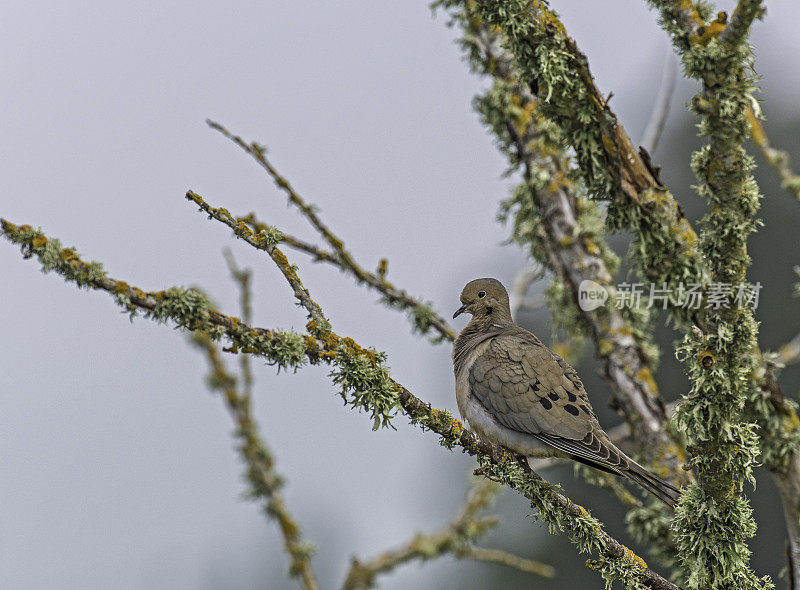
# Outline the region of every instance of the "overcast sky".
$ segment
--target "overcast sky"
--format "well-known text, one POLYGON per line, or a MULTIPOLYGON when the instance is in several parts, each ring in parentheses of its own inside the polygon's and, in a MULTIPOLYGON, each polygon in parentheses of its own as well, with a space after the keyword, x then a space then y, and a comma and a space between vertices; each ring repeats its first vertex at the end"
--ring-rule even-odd
MULTIPOLYGON (((433 18, 425 2, 371 1, 337 2, 18 2, 4 6, 0 38, 4 87, 0 117, 0 216, 36 226, 105 266, 110 275, 150 291, 181 284, 201 286, 224 311, 238 316, 236 287, 228 278, 220 249, 227 245, 255 274, 255 323, 261 327, 302 329, 306 319, 271 261, 232 239, 229 230, 199 214, 182 196, 190 188, 237 215, 256 210, 262 219, 311 240, 313 233, 251 159, 203 123, 207 116, 268 147, 271 158, 368 268, 387 256, 390 279, 450 315, 464 283, 479 275, 509 280, 526 259, 516 248, 502 245, 508 230, 493 220, 511 182, 500 178, 505 166, 469 105, 482 83, 469 73, 442 15, 433 18)), ((204 389, 205 361, 176 330, 141 319, 130 322, 105 293, 79 291, 56 276, 44 276, 4 240, 0 245, 2 337, 0 343, 0 582, 2 588, 295 588, 283 575, 288 565, 275 526, 241 496, 245 489, 225 407, 204 389)), ((464 495, 473 460, 440 448, 435 439, 397 418, 397 431, 371 432, 369 418, 343 407, 322 367, 283 375, 256 361, 258 420, 288 482, 284 493, 307 538, 319 546, 314 562, 324 589, 339 586, 352 553, 366 557, 408 538, 413 529, 431 530, 449 520, 464 495)), ((553 1, 586 55, 602 92, 614 92, 612 105, 634 140, 640 136, 650 111, 668 41, 641 0, 600 3, 553 1)), ((305 282, 339 332, 387 352, 393 376, 435 407, 455 408, 449 346, 433 347, 410 334, 404 316, 377 306, 377 298, 337 272, 293 254, 305 282)), ((755 42, 768 115, 779 117, 795 106, 800 87, 796 3, 772 2, 767 21, 756 25, 755 42)), ((553 545, 524 502, 507 493, 501 502, 505 523, 486 543, 497 547, 519 539, 527 557, 553 559, 554 547, 567 555, 566 564, 581 564, 562 539, 553 545)), ((406 567, 380 581, 383 588, 416 587, 428 573, 449 581, 440 587, 482 587, 498 569, 446 560, 440 564, 406 567)), ((669 122, 691 124, 681 109, 695 86, 680 84, 669 122)), ((569 490, 576 485, 567 469, 552 473, 569 490)))

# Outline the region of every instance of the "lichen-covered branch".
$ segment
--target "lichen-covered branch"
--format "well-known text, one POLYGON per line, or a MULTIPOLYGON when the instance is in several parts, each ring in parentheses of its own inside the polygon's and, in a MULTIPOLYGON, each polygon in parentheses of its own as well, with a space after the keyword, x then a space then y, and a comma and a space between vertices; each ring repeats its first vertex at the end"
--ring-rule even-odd
POLYGON ((613 402, 629 424, 636 440, 636 450, 645 461, 679 482, 687 481, 688 473, 680 468, 683 461, 682 452, 665 428, 667 418, 652 374, 657 352, 649 338, 647 316, 615 307, 613 277, 619 262, 606 243, 600 214, 596 205, 583 197, 568 161, 561 150, 562 136, 557 127, 542 114, 541 105, 521 83, 513 68, 511 55, 501 48, 501 35, 481 18, 474 2, 448 2, 453 20, 465 31, 461 41, 473 70, 493 78, 493 87, 475 99, 474 104, 483 121, 493 132, 500 148, 509 159, 513 169, 522 168, 523 181, 504 205, 504 216, 513 218, 513 237, 538 261, 553 272, 557 282, 551 290, 554 319, 563 325, 572 339, 580 332, 591 334, 613 394, 613 402), (612 294, 604 306, 590 311, 579 307, 580 285, 591 280, 612 294))
POLYGON ((377 274, 368 271, 356 261, 352 254, 346 249, 342 240, 332 232, 316 213, 315 207, 306 202, 285 177, 283 177, 266 157, 266 149, 258 143, 248 143, 218 123, 208 120, 207 124, 236 144, 254 159, 272 178, 277 186, 288 195, 290 203, 294 204, 332 249, 332 256, 328 256, 305 242, 292 238, 290 245, 316 256, 321 260, 334 264, 355 278, 359 283, 367 285, 382 294, 384 302, 391 306, 408 312, 416 331, 424 335, 431 331, 439 335, 436 341, 453 341, 456 334, 443 317, 435 312, 430 304, 418 298, 413 297, 404 290, 396 287, 386 279, 386 260, 382 259, 377 274))
POLYGON ((226 368, 217 346, 205 332, 197 331, 192 334, 192 342, 205 353, 211 370, 208 379, 208 386, 221 394, 236 424, 236 436, 239 441, 239 451, 247 467, 246 475, 250 490, 249 497, 264 502, 264 512, 278 523, 286 550, 291 559, 290 576, 299 578, 306 590, 315 590, 319 587, 310 562, 313 546, 302 539, 300 528, 289 512, 280 490, 284 479, 275 472, 273 456, 259 435, 257 426, 252 417, 250 396, 239 391, 236 378, 226 368))
MULTIPOLYGON (((709 198, 711 209, 704 221, 703 249, 719 282, 744 283, 748 258, 745 239, 758 223, 754 216, 761 198, 750 172, 754 164, 741 147, 749 131, 770 162, 777 167, 785 186, 794 192, 800 185, 788 166, 788 160, 771 149, 759 123, 760 109, 752 95, 755 85, 752 64, 753 60, 747 37, 750 25, 763 14, 762 3, 756 0, 741 0, 729 21, 724 11, 713 17, 709 5, 697 2, 694 16, 701 26, 690 36, 670 25, 674 2, 648 1, 660 11, 661 23, 671 35, 682 59, 686 74, 701 81, 703 90, 692 100, 692 108, 701 118, 701 133, 710 137, 709 144, 694 155, 692 165, 700 181, 700 194, 709 198)), ((694 419, 706 420, 709 414, 720 421, 694 432, 705 443, 695 450, 705 458, 702 448, 716 448, 712 430, 721 427, 729 448, 736 449, 737 467, 732 470, 740 476, 747 476, 755 454, 752 424, 756 424, 762 464, 768 467, 781 490, 798 488, 800 482, 790 479, 800 476, 800 470, 792 468, 800 445, 800 428, 794 404, 784 398, 776 381, 774 359, 760 353, 756 340, 757 328, 749 308, 739 315, 728 311, 711 320, 706 337, 687 341, 682 351, 688 361, 711 357, 706 353, 712 351, 715 362, 719 351, 723 357, 717 373, 695 368, 694 394, 679 415, 688 410, 694 412, 694 419), (739 421, 734 428, 729 428, 730 421, 739 421), (706 397, 705 392, 716 392, 716 396, 706 397)), ((787 525, 792 547, 800 547, 797 524, 800 520, 800 506, 783 494, 787 525)), ((800 587, 800 564, 795 562, 790 565, 791 579, 800 587)), ((724 450, 706 458, 712 463, 727 460, 724 450)), ((690 528, 703 522, 687 520, 684 524, 690 528)), ((710 465, 707 473, 714 475, 717 467, 710 465)), ((709 514, 704 506, 697 506, 698 511, 709 514)), ((752 530, 752 524, 737 522, 752 530)))
MULTIPOLYGON (((566 32, 558 17, 544 2, 521 0, 442 0, 443 6, 473 8, 487 26, 497 27, 502 35, 502 43, 513 57, 515 71, 520 81, 529 87, 543 116, 558 127, 568 145, 574 149, 581 177, 591 195, 596 198, 609 200, 608 223, 613 229, 632 228, 634 232, 633 252, 637 270, 655 285, 665 283, 676 291, 679 282, 705 282, 705 267, 696 250, 697 237, 681 208, 661 181, 646 152, 635 150, 630 139, 594 83, 586 59, 566 32)), ((685 322, 693 320, 694 312, 670 297, 668 310, 676 321, 685 322)))
MULTIPOLYGON (((481 474, 515 489, 524 496, 552 530, 566 533, 581 552, 592 552, 598 556, 591 564, 609 582, 618 578, 626 587, 677 590, 677 586, 647 567, 642 559, 603 530, 602 524, 531 470, 524 460, 510 455, 502 447, 481 439, 446 412, 434 409, 389 376, 384 354, 362 347, 350 338, 344 338, 323 329, 312 318, 308 327, 313 336, 255 328, 211 308, 206 298, 199 292, 176 287, 159 292, 147 292, 107 276, 98 262, 86 263, 70 248, 62 248, 59 240, 47 238, 41 231, 0 220, 3 238, 21 246, 25 257, 37 256, 44 271, 52 271, 81 287, 106 291, 129 313, 142 312, 146 317, 161 322, 171 321, 177 326, 192 331, 205 331, 213 341, 224 337, 235 347, 259 356, 281 367, 328 363, 334 366, 332 377, 346 402, 371 414, 375 427, 388 426, 397 407, 415 424, 440 435, 440 443, 449 448, 457 447, 478 458, 481 474)), ((313 317, 316 313, 316 305, 296 275, 284 273, 297 299, 313 317)))
MULTIPOLYGON (((250 269, 240 269, 230 249, 225 248, 223 252, 229 271, 234 279, 239 284, 240 298, 240 308, 244 322, 250 324, 252 320, 251 291, 250 287, 252 275, 250 269)), ((243 395, 248 397, 252 395, 253 377, 249 354, 244 353, 240 355, 240 368, 242 379, 242 389, 243 395)))
MULTIPOLYGON (((736 50, 745 45, 753 21, 762 17, 765 11, 762 0, 739 0, 734 11, 726 25, 719 35, 719 42, 724 46, 732 50, 736 50)), ((723 24, 725 24, 723 18, 718 18, 723 24)))
POLYGON ((777 172, 781 181, 781 187, 789 191, 800 202, 800 175, 798 175, 792 170, 789 154, 784 150, 778 149, 772 146, 761 123, 751 109, 748 109, 746 114, 750 128, 751 137, 762 153, 768 162, 777 172))
POLYGON ((289 263, 285 255, 276 246, 282 239, 281 233, 273 227, 266 227, 257 233, 252 230, 245 221, 233 217, 226 209, 213 207, 209 205, 197 194, 189 190, 186 194, 186 198, 194 202, 213 219, 223 222, 233 230, 236 236, 244 240, 250 245, 267 253, 275 263, 291 286, 296 297, 308 312, 309 319, 314 321, 320 330, 329 332, 329 324, 320 307, 311 297, 300 281, 294 266, 289 263))
POLYGON ((690 38, 706 33, 707 28, 707 21, 711 8, 706 2, 697 2, 690 0, 648 0, 649 4, 659 10, 660 16, 659 25, 672 36, 674 44, 680 51, 690 48, 690 38))
MULTIPOLYGON (((751 471, 760 451, 756 424, 761 425, 761 451, 770 433, 765 428, 774 418, 754 378, 759 368, 757 330, 751 305, 740 308, 708 306, 702 329, 686 335, 679 352, 689 369, 693 386, 676 411, 674 424, 686 437, 691 460, 699 481, 686 491, 676 513, 675 530, 679 551, 690 574, 688 585, 694 588, 762 588, 769 581, 757 578, 749 566, 747 539, 756 532, 749 505, 741 495, 742 482, 753 479, 751 471), (729 551, 718 549, 723 542, 729 551)), ((684 31, 669 27, 672 2, 650 2, 661 11, 661 19, 680 54, 687 75, 701 81, 702 91, 692 100, 692 108, 700 117, 700 133, 710 141, 693 155, 692 167, 699 181, 698 192, 709 200, 710 210, 703 220, 700 246, 714 284, 745 285, 749 259, 746 242, 758 223, 755 216, 761 198, 750 171, 754 165, 742 146, 749 129, 746 110, 758 107, 753 95, 752 55, 746 40, 751 22, 763 12, 760 1, 741 0, 730 20, 723 12, 710 22, 707 8, 700 9, 704 25, 686 39, 684 31)))
MULTIPOLYGON (((423 335, 432 332, 436 334, 432 339, 433 344, 445 341, 452 342, 456 334, 446 320, 434 310, 431 304, 411 296, 404 290, 387 281, 388 262, 385 258, 380 260, 376 272, 371 272, 360 266, 360 275, 353 275, 362 284, 382 294, 382 302, 392 308, 407 312, 414 331, 423 335), (359 276, 365 278, 362 283, 359 276)), ((351 269, 336 251, 329 251, 281 231, 281 243, 293 249, 309 254, 315 262, 324 262, 332 265, 346 273, 353 274, 351 269)), ((246 223, 257 233, 270 227, 257 219, 253 212, 239 219, 246 223)))
POLYGON ((441 531, 434 533, 417 533, 408 542, 397 548, 387 551, 367 560, 360 560, 354 557, 343 586, 344 590, 361 590, 375 587, 377 576, 391 571, 404 564, 414 560, 427 561, 448 554, 456 557, 501 564, 529 573, 549 578, 553 577, 555 572, 552 566, 495 549, 474 546, 474 541, 499 522, 497 517, 482 517, 478 514, 489 505, 499 486, 490 480, 481 479, 474 484, 465 503, 453 521, 441 531))

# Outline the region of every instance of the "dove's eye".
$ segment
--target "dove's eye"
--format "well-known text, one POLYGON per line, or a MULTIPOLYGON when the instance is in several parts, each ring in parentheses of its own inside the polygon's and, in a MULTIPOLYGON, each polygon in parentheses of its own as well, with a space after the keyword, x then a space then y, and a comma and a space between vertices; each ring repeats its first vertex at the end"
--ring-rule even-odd
POLYGON ((479 298, 483 298, 486 296, 486 292, 484 290, 480 290, 477 294, 478 299, 479 298))

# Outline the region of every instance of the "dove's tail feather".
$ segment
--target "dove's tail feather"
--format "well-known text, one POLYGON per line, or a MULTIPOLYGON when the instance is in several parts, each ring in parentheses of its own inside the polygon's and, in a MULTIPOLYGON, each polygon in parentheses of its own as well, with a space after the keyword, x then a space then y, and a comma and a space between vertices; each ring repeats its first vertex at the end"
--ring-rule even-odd
POLYGON ((570 455, 573 460, 597 469, 621 476, 626 477, 654 495, 670 507, 674 509, 680 495, 680 490, 670 483, 656 476, 638 464, 610 442, 603 433, 601 439, 592 435, 581 441, 573 440, 537 432, 536 438, 570 455))
POLYGON ((629 469, 621 473, 626 477, 633 481, 653 494, 672 508, 674 508, 680 495, 680 490, 670 483, 656 476, 632 461, 629 469))
POLYGON ((573 455, 571 459, 597 469, 620 476, 626 477, 654 495, 670 507, 674 509, 680 495, 680 490, 670 483, 656 476, 628 458, 628 468, 624 469, 620 467, 611 467, 601 462, 578 456, 573 455))

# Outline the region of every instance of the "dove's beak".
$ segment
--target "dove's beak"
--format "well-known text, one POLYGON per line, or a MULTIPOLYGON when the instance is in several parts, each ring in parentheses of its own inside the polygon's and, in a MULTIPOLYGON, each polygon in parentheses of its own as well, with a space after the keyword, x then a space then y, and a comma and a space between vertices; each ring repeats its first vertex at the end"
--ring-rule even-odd
POLYGON ((464 304, 454 313, 453 318, 454 319, 461 314, 465 312, 468 306, 467 304, 464 304))

